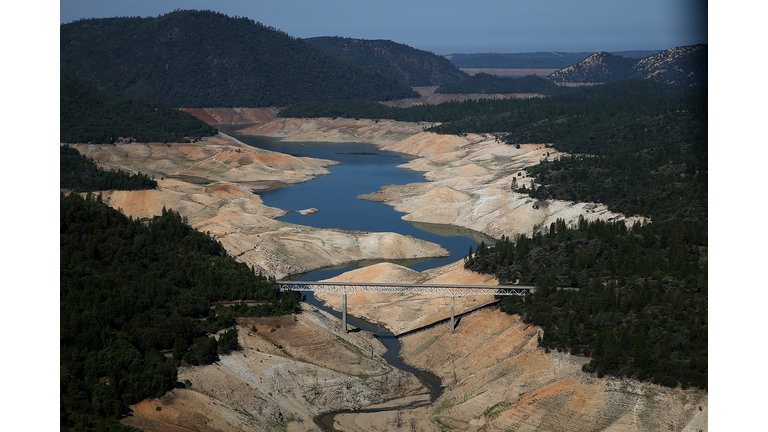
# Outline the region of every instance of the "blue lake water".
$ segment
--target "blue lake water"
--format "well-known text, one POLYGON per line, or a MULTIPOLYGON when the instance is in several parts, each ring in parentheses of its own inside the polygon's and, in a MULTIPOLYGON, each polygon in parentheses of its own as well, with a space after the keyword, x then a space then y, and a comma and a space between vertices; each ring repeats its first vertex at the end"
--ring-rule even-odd
MULTIPOLYGON (((411 160, 411 156, 378 150, 374 145, 362 143, 342 143, 282 142, 275 138, 237 134, 232 131, 243 126, 221 128, 222 132, 229 134, 249 145, 292 155, 334 160, 341 163, 328 169, 332 174, 303 183, 265 191, 260 193, 266 205, 287 210, 301 210, 314 207, 320 211, 309 216, 290 212, 279 220, 320 228, 337 228, 346 230, 382 232, 395 232, 439 244, 451 252, 449 258, 396 262, 418 271, 434 268, 454 262, 464 257, 471 246, 474 250, 481 240, 490 245, 495 241, 484 234, 448 225, 410 223, 401 219, 403 215, 385 204, 355 198, 360 195, 379 191, 383 185, 400 185, 416 182, 426 182, 422 174, 396 167, 411 160)), ((337 268, 318 270, 294 279, 303 280, 319 280, 329 278, 372 262, 364 262, 337 268)))

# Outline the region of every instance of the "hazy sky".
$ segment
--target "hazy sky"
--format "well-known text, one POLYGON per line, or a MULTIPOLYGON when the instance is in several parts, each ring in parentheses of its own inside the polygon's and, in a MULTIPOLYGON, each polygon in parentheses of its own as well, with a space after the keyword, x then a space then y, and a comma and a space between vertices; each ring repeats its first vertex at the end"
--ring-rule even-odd
POLYGON ((707 42, 707 1, 689 0, 582 0, 394 0, 373 2, 365 0, 137 0, 61 0, 60 5, 60 24, 79 19, 124 16, 157 16, 178 9, 214 10, 232 16, 244 16, 281 30, 295 37, 338 36, 368 39, 387 39, 438 54, 487 52, 580 51, 615 51, 645 49, 662 49, 707 42))

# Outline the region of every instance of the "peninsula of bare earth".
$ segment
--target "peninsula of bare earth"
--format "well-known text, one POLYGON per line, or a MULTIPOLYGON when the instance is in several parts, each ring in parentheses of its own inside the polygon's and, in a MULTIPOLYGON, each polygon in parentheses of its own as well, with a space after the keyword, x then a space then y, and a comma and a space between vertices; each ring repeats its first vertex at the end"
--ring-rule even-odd
MULTIPOLYGON (((331 37, 302 41, 253 20, 206 11, 177 11, 156 17, 83 20, 61 26, 60 253, 60 430, 231 431, 708 431, 708 305, 707 122, 706 45, 650 53, 640 60, 604 53, 578 53, 548 77, 507 78, 462 72, 446 58, 393 42, 331 37), (341 217, 331 228, 311 224, 328 211, 353 212, 303 201, 282 209, 269 196, 308 188, 305 197, 343 195, 374 210, 357 218, 370 219, 374 230, 350 229, 341 217), (370 191, 350 193, 351 184, 376 175, 371 167, 352 172, 344 187, 324 191, 323 180, 341 176, 346 156, 364 157, 408 175, 408 182, 384 176, 370 191), (479 288, 501 285, 520 295, 486 295, 479 288), (285 289, 285 282, 314 283, 314 292, 285 289), (342 144, 353 151, 312 153, 342 144)), ((546 70, 517 61, 514 69, 546 70)), ((465 67, 475 56, 455 54, 465 67)))

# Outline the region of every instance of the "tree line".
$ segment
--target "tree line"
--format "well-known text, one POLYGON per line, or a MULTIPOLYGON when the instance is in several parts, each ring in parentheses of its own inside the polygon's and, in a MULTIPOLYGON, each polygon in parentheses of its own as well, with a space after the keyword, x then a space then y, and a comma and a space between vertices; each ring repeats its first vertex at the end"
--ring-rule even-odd
POLYGON ((523 299, 506 297, 500 301, 504 312, 521 314, 526 322, 543 326, 542 346, 592 357, 585 371, 635 377, 664 385, 707 388, 707 273, 708 223, 707 88, 674 86, 636 79, 568 90, 545 98, 521 100, 480 100, 407 108, 393 108, 366 102, 301 104, 280 113, 285 116, 337 116, 437 122, 442 123, 425 130, 444 134, 492 133, 509 145, 539 143, 574 156, 558 158, 547 156, 541 163, 525 169, 533 181, 532 188, 509 187, 540 201, 550 199, 604 203, 611 211, 648 217, 649 223, 626 227, 623 222, 581 221, 571 228, 561 221, 547 227, 538 227, 533 235, 500 240, 490 247, 483 245, 467 256, 466 268, 497 276, 501 282, 537 285, 537 291, 523 299))
POLYGON ((283 106, 306 100, 318 101, 340 99, 387 100, 419 96, 412 89, 381 73, 368 71, 330 56, 313 47, 309 43, 244 17, 232 17, 212 11, 179 10, 157 17, 126 17, 83 20, 62 25, 60 29, 61 70, 94 84, 110 94, 121 97, 157 100, 174 107, 196 108, 209 107, 250 107, 283 106))
MULTIPOLYGON (((631 100, 597 91, 580 106, 563 106, 539 112, 540 118, 506 130, 505 140, 510 143, 542 142, 556 149, 577 154, 571 157, 548 157, 539 164, 526 169, 533 182, 532 188, 513 188, 539 200, 556 199, 607 204, 608 210, 649 218, 647 223, 627 227, 623 221, 612 222, 579 220, 575 226, 567 226, 563 220, 538 229, 532 236, 521 235, 513 239, 503 238, 490 248, 482 247, 467 256, 466 268, 496 275, 503 282, 536 285, 536 292, 521 299, 503 298, 501 306, 508 313, 520 313, 525 321, 542 326, 541 346, 592 357, 584 371, 633 377, 672 387, 707 387, 707 322, 708 178, 706 89, 665 89, 654 83, 641 84, 654 92, 630 106, 631 100)), ((627 90, 628 82, 613 88, 627 90)), ((565 101, 575 97, 573 93, 564 96, 565 101)))
POLYGON ((105 93, 92 84, 65 73, 60 73, 60 143, 97 143, 112 144, 118 142, 188 142, 215 135, 219 132, 215 128, 186 112, 172 108, 161 102, 154 101, 121 99, 105 93))
POLYGON ((525 93, 535 93, 543 95, 552 95, 572 91, 571 87, 561 87, 546 79, 534 75, 530 75, 520 78, 503 78, 484 73, 478 73, 473 76, 466 79, 458 83, 447 84, 438 88, 434 93, 445 94, 502 94, 525 93))
POLYGON ((65 145, 60 146, 60 188, 76 192, 84 192, 114 190, 141 190, 157 188, 158 184, 154 179, 143 173, 131 174, 121 170, 105 170, 97 166, 93 160, 83 155, 76 149, 65 145))
POLYGON ((690 230, 678 231, 665 224, 636 224, 629 229, 624 222, 587 221, 582 218, 575 227, 568 227, 562 218, 530 236, 521 235, 513 239, 503 238, 490 247, 481 244, 475 252, 470 251, 465 260, 466 269, 496 275, 501 283, 534 284, 536 291, 523 297, 503 297, 500 309, 508 314, 520 314, 525 322, 541 326, 544 333, 539 335, 539 346, 592 357, 583 369, 601 377, 606 374, 632 377, 671 387, 707 387, 708 368, 707 329, 707 249, 697 237, 700 233, 690 230))
POLYGON ((161 216, 145 220, 132 219, 102 203, 99 196, 71 194, 60 197, 60 422, 62 430, 126 430, 118 421, 131 405, 149 397, 159 397, 178 384, 176 366, 183 362, 194 365, 212 363, 217 356, 238 348, 236 330, 232 328, 217 339, 208 335, 234 326, 236 316, 264 316, 288 314, 298 311, 300 294, 286 291, 281 297, 274 279, 255 274, 253 270, 229 257, 221 244, 189 226, 178 212, 164 209, 161 216), (255 308, 211 308, 215 302, 233 299, 249 299, 263 302, 255 308), (172 352, 172 358, 166 358, 162 351, 172 352))

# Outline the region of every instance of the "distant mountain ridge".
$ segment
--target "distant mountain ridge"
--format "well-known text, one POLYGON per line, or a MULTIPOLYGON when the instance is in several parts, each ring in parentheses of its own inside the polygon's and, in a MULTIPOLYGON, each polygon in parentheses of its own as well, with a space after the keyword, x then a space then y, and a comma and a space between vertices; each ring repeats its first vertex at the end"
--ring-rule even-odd
POLYGON ((547 78, 556 83, 602 83, 626 79, 647 79, 662 83, 689 86, 700 86, 707 85, 707 71, 708 53, 706 43, 692 46, 685 46, 666 50, 642 59, 636 59, 619 56, 604 52, 594 54, 577 64, 563 69, 552 74, 547 78))
POLYGON ((216 12, 187 10, 174 12, 154 18, 135 17, 82 20, 60 26, 60 70, 93 83, 102 90, 119 97, 156 99, 176 107, 251 107, 284 106, 300 101, 346 100, 350 99, 385 100, 418 97, 417 93, 389 76, 364 70, 323 53, 304 41, 243 17, 232 18, 216 12))
POLYGON ((397 79, 402 83, 414 87, 440 86, 457 83, 468 78, 467 74, 461 71, 447 59, 441 56, 388 40, 370 40, 336 37, 317 37, 305 39, 311 45, 329 55, 372 72, 379 72, 397 79))
MULTIPOLYGON (((496 53, 450 54, 445 57, 458 67, 464 69, 482 68, 501 69, 562 69, 580 62, 590 56, 594 52, 531 52, 527 53, 496 53)), ((611 54, 635 58, 642 58, 650 56, 659 52, 659 50, 639 50, 637 51, 627 51, 615 52, 611 54)))

